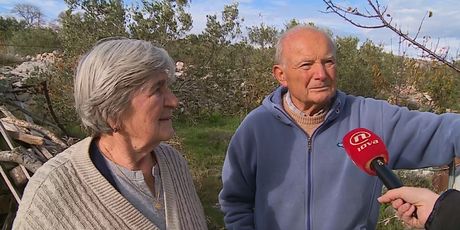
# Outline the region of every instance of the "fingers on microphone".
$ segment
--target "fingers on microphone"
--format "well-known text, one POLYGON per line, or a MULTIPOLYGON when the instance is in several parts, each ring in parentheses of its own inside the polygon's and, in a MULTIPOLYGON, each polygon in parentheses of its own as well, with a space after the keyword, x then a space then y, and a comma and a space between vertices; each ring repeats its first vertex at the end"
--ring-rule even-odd
POLYGON ((400 206, 404 204, 405 202, 401 199, 398 199, 394 200, 390 203, 392 203, 393 208, 398 210, 400 206))
POLYGON ((403 212, 401 216, 404 220, 404 221, 408 222, 410 220, 414 217, 413 214, 415 212, 416 208, 415 206, 408 203, 407 203, 404 205, 409 204, 409 209, 406 210, 408 211, 403 212))
POLYGON ((401 218, 405 217, 405 214, 410 211, 410 210, 413 205, 412 205, 408 203, 404 203, 400 205, 397 209, 397 216, 401 218))
POLYGON ((406 227, 411 227, 408 229, 415 228, 419 229, 423 228, 424 225, 420 222, 420 220, 413 216, 416 211, 416 207, 413 205, 411 205, 409 209, 405 212, 404 212, 400 218, 400 219, 402 222, 406 227))

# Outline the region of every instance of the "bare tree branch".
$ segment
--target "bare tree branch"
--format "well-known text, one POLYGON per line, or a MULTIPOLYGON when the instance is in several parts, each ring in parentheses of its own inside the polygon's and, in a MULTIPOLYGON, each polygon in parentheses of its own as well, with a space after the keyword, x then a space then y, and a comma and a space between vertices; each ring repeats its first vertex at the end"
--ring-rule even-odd
POLYGON ((41 84, 43 93, 45 97, 47 106, 52 118, 53 118, 57 125, 66 136, 70 136, 69 135, 65 128, 60 122, 55 113, 52 104, 51 99, 49 94, 48 83, 47 81, 43 81, 41 84))
MULTIPOLYGON (((7 131, 1 122, 0 123, 0 131, 4 139, 7 143, 10 149, 14 149, 14 146, 12 141, 7 132, 7 131)), ((25 169, 23 165, 20 165, 20 167, 22 170, 24 174, 27 178, 28 179, 30 179, 30 175, 26 169, 25 169)))
POLYGON ((17 14, 24 19, 27 25, 31 27, 34 26, 39 27, 43 22, 43 16, 44 16, 39 7, 36 6, 31 4, 22 4, 20 3, 15 5, 11 12, 17 14))
POLYGON ((383 28, 388 28, 407 41, 428 54, 428 55, 451 68, 452 69, 460 73, 460 68, 456 67, 453 61, 451 62, 446 59, 446 55, 442 56, 436 53, 436 49, 432 50, 420 43, 416 40, 425 17, 423 18, 419 28, 415 37, 410 37, 408 33, 403 32, 394 25, 391 24, 392 18, 389 14, 386 14, 387 7, 382 8, 377 0, 368 0, 368 5, 372 8, 373 12, 371 13, 366 10, 367 14, 360 13, 358 9, 350 7, 346 8, 337 5, 331 0, 322 0, 327 5, 325 13, 334 13, 353 25, 360 28, 372 29, 383 28), (378 19, 379 21, 377 25, 365 25, 357 22, 355 18, 378 19), (390 19, 388 20, 384 17, 386 16, 390 19))
POLYGON ((428 13, 429 12, 427 12, 422 19, 419 26, 416 34, 413 39, 416 40, 421 30, 421 28, 428 13))
POLYGON ((323 0, 326 4, 328 6, 325 12, 322 13, 334 13, 341 17, 353 25, 357 27, 370 29, 374 29, 386 27, 383 25, 363 25, 359 23, 352 20, 352 19, 348 18, 348 15, 352 15, 367 18, 373 18, 380 17, 377 15, 367 15, 360 13, 355 7, 354 9, 350 7, 347 9, 341 7, 333 3, 332 0, 323 0))
POLYGON ((3 168, 0 163, 0 174, 4 180, 7 186, 11 192, 15 199, 18 204, 20 203, 20 198, 19 193, 18 193, 13 185, 6 174, 3 168))

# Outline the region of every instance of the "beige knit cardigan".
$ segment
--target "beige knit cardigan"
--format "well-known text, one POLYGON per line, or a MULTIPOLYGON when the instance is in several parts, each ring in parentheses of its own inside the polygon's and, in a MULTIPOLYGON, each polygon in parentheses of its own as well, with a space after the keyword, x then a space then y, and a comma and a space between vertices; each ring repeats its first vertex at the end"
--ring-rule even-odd
MULTIPOLYGON (((24 192, 14 224, 12 229, 159 229, 144 216, 119 193, 103 176, 96 168, 90 159, 89 150, 92 139, 89 137, 70 147, 40 167, 30 180, 24 192)), ((173 230, 178 229, 207 229, 203 209, 196 193, 188 167, 182 156, 173 148, 165 144, 161 144, 154 150, 157 157, 160 169, 164 191, 166 222, 167 229, 173 230)))

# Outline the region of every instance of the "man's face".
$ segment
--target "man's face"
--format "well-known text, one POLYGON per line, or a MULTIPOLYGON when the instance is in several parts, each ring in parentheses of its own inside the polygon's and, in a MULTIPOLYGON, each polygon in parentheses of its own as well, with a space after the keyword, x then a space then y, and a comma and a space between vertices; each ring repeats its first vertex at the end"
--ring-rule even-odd
POLYGON ((282 46, 281 63, 273 67, 273 72, 280 84, 288 88, 291 95, 292 101, 297 108, 308 113, 313 113, 325 106, 331 99, 334 95, 336 90, 336 68, 334 52, 332 45, 326 35, 318 31, 306 29, 293 32, 285 37, 282 46))

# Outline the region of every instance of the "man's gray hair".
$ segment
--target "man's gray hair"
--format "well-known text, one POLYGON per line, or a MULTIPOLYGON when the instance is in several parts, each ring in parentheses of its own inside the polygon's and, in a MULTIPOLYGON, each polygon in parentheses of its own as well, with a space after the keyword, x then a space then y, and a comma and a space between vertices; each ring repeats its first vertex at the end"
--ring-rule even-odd
POLYGON ((291 34, 298 31, 305 30, 310 30, 322 33, 323 34, 328 38, 333 49, 334 57, 336 54, 336 45, 334 41, 328 31, 316 27, 311 25, 305 24, 299 24, 283 32, 278 38, 278 40, 275 46, 275 64, 281 64, 282 62, 283 42, 286 37, 291 34))
POLYGON ((129 108, 131 100, 135 95, 143 90, 144 85, 160 74, 167 74, 171 81, 174 77, 175 67, 174 62, 165 50, 157 47, 146 41, 116 37, 101 40, 88 52, 81 58, 77 67, 74 85, 74 94, 76 110, 81 119, 83 126, 93 134, 110 133, 113 129, 120 127, 122 114, 129 108), (109 124, 109 121, 113 122, 114 127, 109 124))

